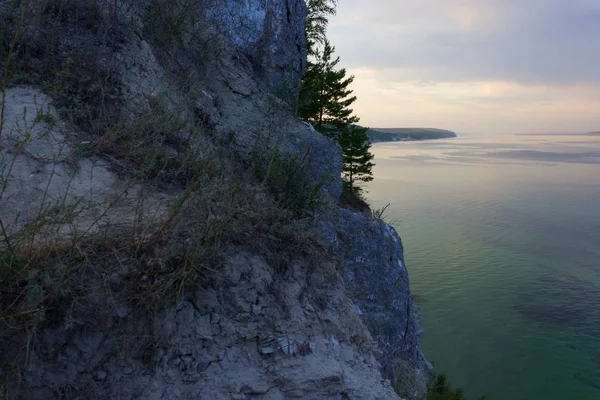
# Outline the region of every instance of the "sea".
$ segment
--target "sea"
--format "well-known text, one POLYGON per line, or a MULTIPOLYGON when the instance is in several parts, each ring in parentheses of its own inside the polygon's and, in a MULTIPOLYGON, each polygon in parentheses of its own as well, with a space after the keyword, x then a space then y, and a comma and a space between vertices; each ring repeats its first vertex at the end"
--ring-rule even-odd
POLYGON ((600 400, 600 135, 550 134, 460 135, 454 139, 377 143, 370 149, 375 156, 374 181, 368 183, 366 196, 375 209, 384 209, 384 219, 395 227, 403 241, 413 298, 420 307, 424 329, 423 350, 438 372, 445 373, 454 386, 463 388, 467 399, 475 399, 485 394, 492 400, 600 400))

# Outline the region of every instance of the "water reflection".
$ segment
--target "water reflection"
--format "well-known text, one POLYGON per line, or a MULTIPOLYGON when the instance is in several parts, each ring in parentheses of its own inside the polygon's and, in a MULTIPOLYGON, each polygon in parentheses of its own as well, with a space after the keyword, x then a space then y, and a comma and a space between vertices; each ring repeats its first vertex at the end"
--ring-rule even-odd
POLYGON ((403 237, 413 293, 422 310, 425 331, 424 348, 426 355, 458 385, 467 388, 467 398, 486 392, 495 400, 565 399, 600 400, 600 190, 600 137, 555 136, 549 137, 537 136, 469 137, 431 142, 378 144, 372 147, 376 156, 375 179, 368 187, 370 198, 384 205, 390 202, 389 219, 400 221, 396 226, 403 237))

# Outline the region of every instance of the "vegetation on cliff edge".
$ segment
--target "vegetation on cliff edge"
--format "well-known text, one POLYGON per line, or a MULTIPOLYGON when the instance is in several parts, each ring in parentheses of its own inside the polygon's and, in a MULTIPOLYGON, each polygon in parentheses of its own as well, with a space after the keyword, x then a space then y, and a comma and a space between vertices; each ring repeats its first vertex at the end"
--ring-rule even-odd
POLYGON ((303 76, 299 99, 298 115, 303 119, 311 123, 317 131, 337 140, 341 146, 344 160, 342 174, 344 185, 344 190, 358 197, 363 190, 359 183, 372 181, 373 154, 370 153, 370 144, 367 134, 368 129, 357 126, 359 119, 350 107, 357 99, 349 87, 354 80, 354 76, 347 77, 347 71, 343 68, 337 68, 340 58, 332 56, 335 50, 326 37, 327 17, 335 13, 335 1, 327 0, 312 0, 307 3, 309 9, 306 27, 306 33, 309 50, 309 58, 306 70, 303 76))

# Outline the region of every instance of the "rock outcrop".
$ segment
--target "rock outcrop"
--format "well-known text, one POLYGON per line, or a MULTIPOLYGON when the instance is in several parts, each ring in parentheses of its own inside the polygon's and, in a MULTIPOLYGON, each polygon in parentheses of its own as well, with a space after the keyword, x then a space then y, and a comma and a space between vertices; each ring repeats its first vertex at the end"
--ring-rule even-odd
MULTIPOLYGON (((89 308, 74 310, 70 321, 78 328, 68 331, 62 326, 46 329, 36 343, 35 356, 24 373, 20 398, 45 400, 68 391, 81 398, 170 399, 397 399, 390 383, 382 380, 373 352, 377 346, 355 312, 344 292, 342 278, 332 264, 297 261, 291 263, 286 274, 278 273, 261 258, 241 251, 231 257, 209 288, 190 293, 176 306, 168 307, 152 318, 123 307, 101 318, 90 319, 89 308)), ((89 287, 93 307, 110 310, 102 286, 89 287)))
MULTIPOLYGON (((303 0, 119 1, 53 1, 20 11, 13 3, 0 5, 0 28, 7 32, 4 45, 27 43, 16 47, 19 57, 12 60, 11 87, 7 88, 0 144, 1 195, 0 306, 12 312, 0 314, 0 391, 11 399, 85 398, 160 399, 390 399, 423 397, 432 370, 419 349, 422 334, 416 309, 411 300, 401 241, 393 228, 368 214, 354 213, 336 206, 341 190, 342 153, 338 145, 294 117, 293 102, 306 55, 303 31, 306 10, 303 0), (269 193, 267 178, 256 181, 257 189, 248 188, 258 158, 275 159, 294 160, 320 198, 320 207, 299 217, 278 206, 269 193), (157 289, 156 281, 173 269, 166 286, 157 289), (127 231, 132 244, 125 248, 118 240, 127 231), (202 212, 184 213, 187 200, 202 212), (155 250, 167 242, 173 246, 169 253, 155 250), (82 238, 98 239, 101 244, 81 244, 82 238), (150 297, 167 299, 152 307, 150 297), (172 286, 172 297, 160 291, 172 286), (147 216, 157 222, 147 226, 147 216)), ((287 169, 275 176, 284 180, 287 169)))
POLYGON ((381 353, 378 358, 382 365, 382 371, 385 377, 393 381, 397 391, 410 398, 419 398, 426 390, 426 386, 433 373, 433 367, 427 361, 421 351, 420 344, 423 332, 420 324, 419 311, 411 299, 408 274, 404 261, 402 241, 393 228, 381 220, 367 217, 363 214, 341 209, 323 224, 322 232, 324 242, 333 244, 330 250, 334 256, 344 261, 345 281, 356 310, 379 345, 381 353))
POLYGON ((306 64, 306 44, 304 28, 304 23, 306 15, 306 6, 304 0, 266 1, 259 1, 213 0, 207 9, 206 14, 230 40, 242 49, 255 66, 259 76, 263 77, 268 84, 271 91, 278 95, 292 98, 297 94, 300 82, 299 77, 306 64))

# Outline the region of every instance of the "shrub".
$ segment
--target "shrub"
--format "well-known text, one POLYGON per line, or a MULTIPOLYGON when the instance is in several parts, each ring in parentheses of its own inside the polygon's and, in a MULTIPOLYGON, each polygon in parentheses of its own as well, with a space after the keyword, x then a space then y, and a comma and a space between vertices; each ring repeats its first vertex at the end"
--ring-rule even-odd
POLYGON ((149 181, 185 185, 195 179, 200 171, 204 169, 210 157, 202 159, 199 153, 191 143, 190 137, 195 128, 186 122, 177 111, 166 111, 158 102, 154 102, 152 110, 147 113, 140 115, 127 124, 122 122, 109 127, 103 135, 96 137, 90 137, 90 142, 93 152, 111 159, 118 171, 124 175, 149 181))
POLYGON ((297 212, 301 212, 315 208, 319 203, 321 191, 324 186, 324 181, 316 182, 308 171, 309 165, 307 159, 307 153, 289 155, 277 150, 269 152, 264 149, 255 149, 254 166, 257 179, 264 183, 277 202, 280 208, 297 212))
MULTIPOLYGON (((427 400, 465 400, 464 391, 460 388, 453 388, 450 382, 445 374, 436 374, 429 384, 428 389, 427 400)), ((486 396, 482 396, 477 400, 489 400, 486 396)))

